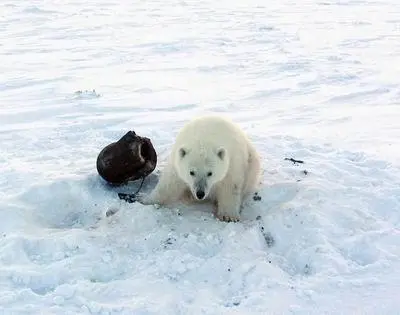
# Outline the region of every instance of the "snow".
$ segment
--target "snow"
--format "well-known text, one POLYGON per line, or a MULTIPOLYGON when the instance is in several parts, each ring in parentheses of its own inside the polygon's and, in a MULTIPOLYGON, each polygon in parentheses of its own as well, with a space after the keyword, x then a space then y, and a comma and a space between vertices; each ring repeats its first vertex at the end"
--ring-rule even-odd
POLYGON ((400 101, 400 4, 397 0, 229 1, 190 0, 146 1, 4 1, 0 6, 0 210, 0 314, 205 314, 398 314, 400 285, 400 101), (185 207, 166 209, 127 203, 118 199, 117 192, 133 192, 139 183, 111 189, 99 178, 95 166, 96 157, 102 148, 131 130, 152 140, 159 158, 157 169, 145 182, 144 191, 153 188, 177 132, 183 123, 195 115, 210 112, 230 115, 246 130, 263 157, 263 184, 259 191, 260 201, 248 200, 240 223, 218 222, 207 207, 185 207), (104 213, 113 207, 120 211, 107 219, 104 213), (294 164, 284 158, 301 159, 305 164, 294 164))

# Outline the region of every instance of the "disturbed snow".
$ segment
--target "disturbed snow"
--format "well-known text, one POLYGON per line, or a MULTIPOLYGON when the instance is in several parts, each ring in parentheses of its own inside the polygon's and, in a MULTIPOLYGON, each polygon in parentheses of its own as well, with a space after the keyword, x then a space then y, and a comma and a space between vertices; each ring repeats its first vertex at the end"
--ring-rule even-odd
POLYGON ((268 3, 264 1, 201 1, 105 2, 91 0, 86 2, 6 1, 1 4, 0 37, 0 142, 0 206, 2 217, 0 224, 0 314, 322 314, 397 314, 400 307, 400 247, 399 126, 400 4, 396 1, 342 1, 336 0, 268 3), (153 188, 177 131, 187 119, 205 112, 228 114, 240 123, 257 146, 263 158, 263 184, 259 192, 261 201, 247 200, 241 223, 226 223, 217 221, 206 207, 165 209, 126 203, 117 199, 117 191, 134 191, 138 183, 111 189, 97 175, 94 162, 100 150, 130 130, 151 138, 159 157, 158 169, 145 182, 144 191, 153 188), (112 207, 120 210, 107 219, 104 213, 112 207), (285 157, 303 160, 305 164, 293 164, 285 157))

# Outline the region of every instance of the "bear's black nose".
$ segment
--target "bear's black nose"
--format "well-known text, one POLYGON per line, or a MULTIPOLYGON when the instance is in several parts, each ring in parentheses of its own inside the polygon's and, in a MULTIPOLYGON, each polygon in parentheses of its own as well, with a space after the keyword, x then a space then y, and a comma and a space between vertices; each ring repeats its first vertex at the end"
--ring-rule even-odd
POLYGON ((196 192, 196 197, 201 200, 202 199, 203 199, 205 195, 204 191, 200 190, 196 192))

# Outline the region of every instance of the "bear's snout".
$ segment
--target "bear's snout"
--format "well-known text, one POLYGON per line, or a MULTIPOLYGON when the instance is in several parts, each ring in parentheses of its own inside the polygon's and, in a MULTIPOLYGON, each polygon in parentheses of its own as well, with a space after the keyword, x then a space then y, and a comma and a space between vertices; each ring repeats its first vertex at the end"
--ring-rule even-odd
POLYGON ((197 189, 196 194, 197 199, 202 200, 205 196, 205 192, 202 190, 198 190, 197 189))

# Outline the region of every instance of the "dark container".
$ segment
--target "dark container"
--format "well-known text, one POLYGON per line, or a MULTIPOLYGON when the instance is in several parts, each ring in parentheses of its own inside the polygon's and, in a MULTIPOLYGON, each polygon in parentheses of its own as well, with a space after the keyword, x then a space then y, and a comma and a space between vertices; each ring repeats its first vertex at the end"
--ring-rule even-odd
POLYGON ((108 145, 102 149, 97 158, 97 171, 102 178, 109 183, 115 185, 119 185, 145 177, 152 173, 157 164, 157 154, 149 138, 139 136, 133 131, 129 131, 119 140, 108 145))

